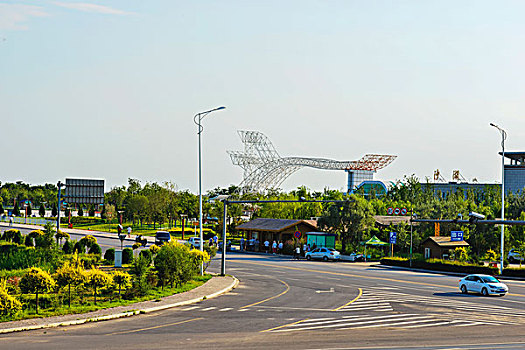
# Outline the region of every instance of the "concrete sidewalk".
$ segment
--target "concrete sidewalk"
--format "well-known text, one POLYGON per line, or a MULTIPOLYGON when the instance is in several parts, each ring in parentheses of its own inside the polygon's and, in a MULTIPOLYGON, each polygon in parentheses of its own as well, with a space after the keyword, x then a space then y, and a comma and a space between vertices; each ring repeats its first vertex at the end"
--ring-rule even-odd
POLYGON ((159 301, 146 301, 82 314, 78 314, 29 319, 23 320, 0 323, 0 334, 46 328, 75 325, 84 323, 128 317, 143 313, 148 313, 185 305, 196 303, 203 300, 216 297, 228 292, 237 286, 238 281, 235 277, 229 276, 215 276, 201 286, 187 292, 174 295, 163 298, 159 301))

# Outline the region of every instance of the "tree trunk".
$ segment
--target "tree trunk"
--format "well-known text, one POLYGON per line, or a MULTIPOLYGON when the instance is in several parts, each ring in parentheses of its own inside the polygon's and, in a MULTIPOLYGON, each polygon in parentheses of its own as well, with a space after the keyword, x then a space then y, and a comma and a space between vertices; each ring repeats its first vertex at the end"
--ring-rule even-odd
POLYGON ((121 284, 119 284, 119 301, 121 298, 121 284))
POLYGON ((68 307, 71 308, 71 284, 68 284, 68 307))
POLYGON ((37 289, 35 295, 36 293, 36 314, 38 314, 38 291, 37 289))
POLYGON ((94 303, 96 306, 97 300, 97 289, 95 285, 94 290, 94 303))

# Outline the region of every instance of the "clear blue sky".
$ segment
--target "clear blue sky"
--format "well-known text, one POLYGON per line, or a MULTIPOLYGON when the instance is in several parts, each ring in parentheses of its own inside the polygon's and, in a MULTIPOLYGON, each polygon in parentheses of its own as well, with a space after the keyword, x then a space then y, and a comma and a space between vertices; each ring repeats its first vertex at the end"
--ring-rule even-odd
MULTIPOLYGON (((242 170, 232 165, 226 151, 242 149, 236 130, 257 130, 265 133, 283 156, 312 156, 345 160, 355 160, 367 153, 396 154, 398 159, 375 177, 392 181, 414 173, 423 179, 439 168, 448 180, 456 168, 468 179, 492 182, 500 181, 499 133, 488 125, 493 121, 508 131, 507 148, 525 151, 525 3, 521 1, 241 1, 45 1, 0 1, 0 141, 2 162, 0 181, 53 182, 69 177, 106 178, 107 188, 126 183, 128 176, 147 181, 171 181, 181 189, 197 190, 197 131, 192 119, 196 112, 223 105, 228 107, 204 120, 203 147, 203 189, 240 183, 242 170)), ((309 169, 296 172, 282 185, 287 191, 303 184, 312 189, 345 189, 346 174, 309 169)))

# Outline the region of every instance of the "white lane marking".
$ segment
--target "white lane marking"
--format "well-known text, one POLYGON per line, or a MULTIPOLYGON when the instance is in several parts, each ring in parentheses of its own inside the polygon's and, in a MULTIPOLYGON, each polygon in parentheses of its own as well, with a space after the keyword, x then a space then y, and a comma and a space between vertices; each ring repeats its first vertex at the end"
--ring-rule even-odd
POLYGON ((197 309, 201 307, 199 306, 192 306, 194 307, 190 307, 182 309, 182 311, 187 311, 197 309))
POLYGON ((216 307, 210 307, 206 308, 201 310, 202 311, 208 311, 216 309, 216 307))
POLYGON ((223 312, 228 311, 234 309, 232 308, 224 308, 219 310, 221 312, 223 312))

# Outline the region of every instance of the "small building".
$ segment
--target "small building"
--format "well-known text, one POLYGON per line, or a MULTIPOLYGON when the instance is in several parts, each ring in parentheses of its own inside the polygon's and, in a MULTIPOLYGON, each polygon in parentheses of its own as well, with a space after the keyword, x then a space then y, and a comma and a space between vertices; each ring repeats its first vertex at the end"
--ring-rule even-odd
POLYGON ((264 246, 264 241, 268 240, 270 244, 274 241, 278 242, 280 241, 285 242, 294 238, 294 234, 296 231, 301 232, 302 238, 306 233, 317 229, 316 220, 310 220, 276 219, 270 218, 258 218, 242 224, 236 227, 236 230, 243 232, 247 242, 247 249, 262 250, 264 246))
POLYGON ((452 241, 451 237, 443 236, 432 236, 421 242, 424 249, 424 255, 425 259, 433 258, 440 259, 447 259, 453 252, 455 248, 462 247, 466 247, 470 245, 464 240, 458 241, 452 241))
POLYGON ((307 232, 306 235, 307 239, 307 243, 311 248, 315 246, 318 247, 322 247, 335 249, 335 243, 337 235, 333 233, 317 232, 307 232))

